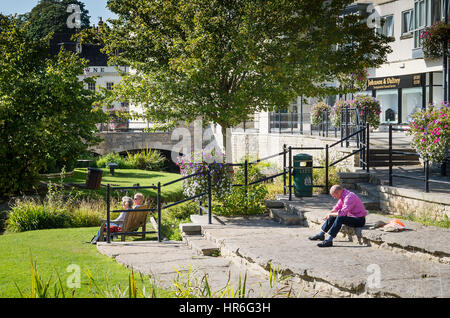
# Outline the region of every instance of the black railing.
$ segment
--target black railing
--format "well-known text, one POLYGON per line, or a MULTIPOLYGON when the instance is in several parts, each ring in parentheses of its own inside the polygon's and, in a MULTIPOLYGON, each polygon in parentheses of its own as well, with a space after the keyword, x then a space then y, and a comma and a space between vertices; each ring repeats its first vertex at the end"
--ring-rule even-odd
POLYGON ((412 155, 420 157, 419 153, 408 152, 393 150, 393 131, 405 131, 405 128, 399 128, 393 127, 391 123, 389 126, 389 186, 393 186, 393 178, 395 177, 423 181, 424 183, 424 189, 426 193, 430 192, 430 183, 442 184, 446 185, 450 185, 450 182, 442 180, 432 179, 430 177, 430 164, 429 160, 424 160, 424 176, 420 177, 408 175, 397 174, 393 172, 393 165, 394 167, 393 159, 393 155, 395 154, 412 155))
MULTIPOLYGON (((123 212, 127 213, 144 212, 157 212, 158 220, 158 228, 157 233, 159 243, 162 240, 161 225, 162 210, 193 200, 198 199, 199 205, 199 213, 201 216, 204 211, 208 214, 208 224, 212 224, 212 183, 210 170, 211 164, 206 166, 205 171, 199 172, 181 177, 175 180, 162 184, 160 182, 156 185, 148 186, 112 187, 109 183, 106 187, 107 217, 107 242, 110 243, 111 239, 110 225, 111 221, 111 212, 123 212), (153 189, 157 191, 156 200, 157 201, 156 208, 152 208, 133 210, 115 210, 111 211, 110 205, 111 191, 114 190, 137 190, 139 189, 153 189), (208 179, 206 191, 184 199, 163 206, 161 199, 161 191, 165 187, 190 178, 197 176, 202 174, 206 174, 208 179), (206 195, 208 203, 207 208, 204 206, 201 199, 206 195)), ((225 165, 232 167, 243 167, 244 171, 244 184, 232 184, 232 187, 245 187, 245 196, 247 196, 248 187, 260 183, 285 175, 285 172, 279 173, 269 176, 264 177, 255 181, 249 182, 248 170, 251 165, 279 156, 285 155, 284 151, 276 154, 250 162, 246 159, 244 163, 226 163, 225 165)), ((140 232, 123 232, 115 233, 115 235, 137 235, 155 233, 155 231, 142 231, 140 232)))
MULTIPOLYGON (((112 187, 109 183, 106 188, 107 216, 107 243, 111 242, 110 222, 111 212, 139 213, 144 212, 157 212, 158 222, 157 234, 159 243, 162 241, 161 224, 162 210, 193 200, 198 199, 200 216, 205 211, 208 215, 208 224, 212 224, 212 185, 210 164, 206 166, 204 171, 184 176, 172 181, 162 184, 159 181, 157 185, 147 186, 112 187), (156 200, 156 208, 152 208, 133 210, 110 210, 111 190, 137 190, 139 189, 153 189, 157 191, 156 200), (161 193, 164 187, 168 186, 199 175, 206 174, 208 179, 206 191, 196 195, 162 206, 161 193), (202 198, 207 195, 207 208, 202 205, 202 198)), ((269 156, 252 161, 245 160, 244 163, 225 163, 230 167, 243 167, 244 171, 244 184, 232 184, 232 187, 245 187, 245 196, 247 196, 248 187, 260 183, 280 177, 283 177, 283 192, 285 196, 289 192, 289 200, 292 200, 292 179, 293 173, 292 150, 321 150, 325 151, 325 162, 324 166, 313 166, 312 169, 325 169, 325 185, 313 185, 313 187, 324 187, 327 194, 329 190, 329 168, 350 157, 358 153, 368 153, 365 155, 366 161, 362 161, 365 169, 369 170, 369 158, 368 154, 369 146, 369 125, 366 126, 331 145, 325 145, 325 147, 291 147, 283 146, 283 151, 269 156), (283 171, 251 182, 249 182, 248 170, 250 166, 279 156, 283 156, 283 171), (331 148, 357 135, 363 135, 364 139, 359 142, 359 148, 351 153, 333 162, 329 163, 329 152, 331 148)), ((120 232, 114 235, 137 235, 155 233, 155 231, 144 231, 140 232, 120 232)))
POLYGON ((325 192, 328 193, 329 189, 329 169, 344 160, 361 152, 363 159, 360 155, 360 162, 363 168, 368 172, 370 168, 369 152, 370 146, 370 131, 369 125, 367 122, 365 126, 334 143, 330 145, 325 145, 325 147, 293 147, 285 145, 283 147, 284 151, 283 166, 283 183, 284 195, 289 195, 289 200, 292 200, 292 187, 293 189, 292 181, 292 150, 320 150, 324 151, 325 162, 324 166, 313 166, 312 169, 325 169, 325 185, 313 185, 313 187, 320 187, 325 188, 325 192), (348 140, 354 136, 358 136, 358 149, 345 156, 330 163, 330 149, 348 140), (286 173, 288 176, 288 186, 286 183, 286 173), (289 157, 285 157, 287 153, 289 157))

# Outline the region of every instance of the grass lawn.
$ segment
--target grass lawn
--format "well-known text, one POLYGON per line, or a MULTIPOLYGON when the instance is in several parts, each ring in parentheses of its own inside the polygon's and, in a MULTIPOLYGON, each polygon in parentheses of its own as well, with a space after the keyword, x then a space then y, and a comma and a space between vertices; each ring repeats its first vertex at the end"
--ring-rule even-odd
MULTIPOLYGON (((108 168, 102 168, 103 172, 101 184, 105 186, 101 186, 100 189, 96 190, 80 189, 81 192, 90 196, 97 197, 106 197, 106 185, 109 184, 112 186, 132 186, 137 183, 141 186, 149 186, 154 185, 156 186, 159 181, 162 184, 175 180, 182 176, 179 174, 157 171, 150 171, 134 169, 115 169, 115 174, 113 177, 108 168)), ((172 201, 179 200, 182 195, 182 182, 178 182, 162 188, 161 194, 164 201, 172 201)), ((87 168, 76 168, 73 177, 64 178, 64 183, 86 184, 87 168)), ((138 191, 132 190, 112 191, 111 195, 118 199, 127 194, 131 196, 136 192, 141 192, 147 197, 156 197, 156 190, 150 189, 139 189, 138 191)), ((59 178, 52 179, 47 179, 59 183, 59 178)))
MULTIPOLYGON (((0 298, 21 297, 14 283, 18 285, 21 291, 26 294, 31 294, 31 268, 30 253, 32 253, 33 260, 37 261, 37 270, 43 281, 47 282, 52 274, 51 292, 53 293, 53 285, 57 280, 56 270, 59 274, 65 290, 66 297, 71 297, 73 288, 68 289, 66 281, 74 272, 67 272, 68 265, 75 264, 81 268, 81 288, 76 288, 74 297, 81 298, 94 297, 89 285, 89 280, 85 272, 89 270, 92 274, 97 284, 103 291, 110 290, 120 284, 123 290, 127 287, 130 270, 116 263, 113 259, 98 253, 95 245, 84 243, 89 241, 99 228, 93 228, 63 229, 43 230, 0 235, 0 245, 2 249, 2 256, 0 260, 0 298)), ((171 297, 167 291, 157 289, 156 297, 171 297)), ((150 279, 147 275, 144 279, 147 292, 151 290, 150 279)), ((143 290, 139 274, 135 274, 139 290, 143 290)))

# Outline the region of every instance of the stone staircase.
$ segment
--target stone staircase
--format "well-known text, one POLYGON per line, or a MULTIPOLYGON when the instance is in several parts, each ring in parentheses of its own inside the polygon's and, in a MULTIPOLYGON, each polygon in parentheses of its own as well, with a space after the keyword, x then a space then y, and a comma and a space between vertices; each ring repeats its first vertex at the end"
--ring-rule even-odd
MULTIPOLYGON (((284 282, 294 289, 307 289, 318 297, 450 297, 450 246, 445 242, 450 242, 450 230, 425 226, 415 222, 403 221, 408 230, 401 232, 386 232, 372 228, 378 221, 389 222, 393 218, 377 213, 369 213, 365 227, 356 229, 344 226, 336 239, 333 248, 320 249, 306 238, 317 233, 322 223, 322 219, 336 202, 328 194, 288 200, 288 196, 279 195, 275 200, 265 201, 270 212, 267 216, 233 218, 215 217, 211 226, 197 216, 192 216, 193 224, 180 225, 185 243, 200 255, 220 256, 232 259, 248 268, 264 272, 268 275, 271 269, 276 268, 282 273, 291 277, 284 282), (379 269, 381 274, 381 281, 376 287, 370 286, 369 277, 372 268, 379 269)), ((377 185, 367 182, 357 182, 355 187, 367 209, 376 212, 377 194, 377 185)), ((343 179, 352 180, 377 182, 362 174, 346 174, 343 179)))
MULTIPOLYGON (((399 151, 411 153, 412 154, 401 154, 393 153, 392 156, 393 165, 397 166, 420 165, 419 158, 414 150, 410 148, 403 148, 401 149, 393 149, 393 151, 399 151)), ((389 167, 389 149, 380 149, 382 148, 376 149, 369 149, 369 153, 370 165, 373 167, 389 167)))

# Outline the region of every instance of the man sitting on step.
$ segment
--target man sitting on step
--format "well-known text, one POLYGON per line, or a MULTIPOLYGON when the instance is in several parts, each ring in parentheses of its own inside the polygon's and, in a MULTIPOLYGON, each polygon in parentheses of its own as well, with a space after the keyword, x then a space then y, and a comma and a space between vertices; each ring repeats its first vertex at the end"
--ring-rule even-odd
POLYGON ((323 219, 325 222, 322 227, 322 231, 318 234, 308 238, 311 240, 320 240, 324 241, 318 244, 319 247, 329 247, 333 245, 333 240, 340 230, 343 224, 352 227, 361 227, 365 225, 365 218, 367 212, 359 197, 354 193, 349 191, 338 185, 331 186, 330 193, 334 199, 338 200, 332 211, 327 214, 323 219), (329 238, 325 240, 325 235, 328 231, 329 238))

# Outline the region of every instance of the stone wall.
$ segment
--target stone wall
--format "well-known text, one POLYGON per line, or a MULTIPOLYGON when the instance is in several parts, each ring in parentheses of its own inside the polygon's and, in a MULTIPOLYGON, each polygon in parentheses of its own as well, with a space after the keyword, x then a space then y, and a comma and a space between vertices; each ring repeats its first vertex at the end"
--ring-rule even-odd
MULTIPOLYGON (((239 162, 243 157, 248 156, 255 158, 264 158, 283 151, 283 145, 295 147, 321 147, 325 148, 326 144, 330 145, 336 141, 336 139, 314 136, 292 134, 262 133, 245 133, 233 132, 231 137, 232 143, 232 162, 239 162)), ((338 145, 330 149, 329 156, 330 162, 340 159, 354 150, 353 148, 342 148, 338 145)), ((293 155, 300 153, 306 153, 313 156, 315 161, 313 165, 318 165, 318 160, 325 160, 325 150, 293 150, 293 155)), ((337 166, 345 167, 349 170, 353 170, 359 163, 359 156, 355 155, 343 161, 337 166)), ((279 168, 283 168, 283 156, 279 156, 268 160, 279 168)))
POLYGON ((380 194, 380 208, 385 212, 392 214, 407 215, 411 214, 418 217, 430 217, 436 220, 440 220, 445 216, 450 217, 450 198, 447 194, 439 193, 428 193, 411 189, 393 187, 381 185, 377 187, 380 194))

